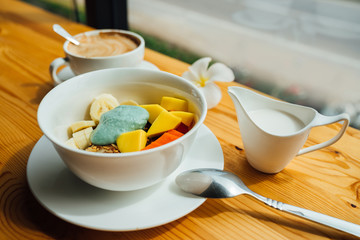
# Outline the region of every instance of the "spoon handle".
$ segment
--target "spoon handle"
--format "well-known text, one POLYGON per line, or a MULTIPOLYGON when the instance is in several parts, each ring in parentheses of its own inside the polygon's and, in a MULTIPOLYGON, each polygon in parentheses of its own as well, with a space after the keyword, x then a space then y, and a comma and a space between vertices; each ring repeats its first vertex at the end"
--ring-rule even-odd
POLYGON ((80 42, 79 42, 74 38, 64 29, 59 25, 58 24, 54 24, 53 26, 53 30, 58 34, 66 39, 76 45, 80 45, 80 42))
POLYGON ((302 208, 294 206, 280 202, 267 198, 263 200, 266 204, 277 209, 294 214, 295 215, 326 225, 334 228, 354 235, 360 237, 360 225, 359 225, 352 223, 336 218, 316 212, 302 208))

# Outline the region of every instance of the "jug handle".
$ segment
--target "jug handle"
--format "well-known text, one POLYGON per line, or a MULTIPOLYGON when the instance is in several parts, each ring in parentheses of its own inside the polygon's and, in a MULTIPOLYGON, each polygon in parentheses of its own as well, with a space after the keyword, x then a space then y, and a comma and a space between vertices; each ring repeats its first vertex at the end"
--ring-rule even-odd
POLYGON ((317 120, 313 125, 312 127, 321 126, 343 121, 342 126, 342 127, 336 136, 335 136, 329 140, 309 147, 304 148, 299 151, 297 155, 300 155, 313 151, 326 147, 334 143, 340 139, 345 132, 350 123, 349 115, 345 113, 339 114, 341 115, 331 116, 325 116, 319 113, 317 113, 317 120))

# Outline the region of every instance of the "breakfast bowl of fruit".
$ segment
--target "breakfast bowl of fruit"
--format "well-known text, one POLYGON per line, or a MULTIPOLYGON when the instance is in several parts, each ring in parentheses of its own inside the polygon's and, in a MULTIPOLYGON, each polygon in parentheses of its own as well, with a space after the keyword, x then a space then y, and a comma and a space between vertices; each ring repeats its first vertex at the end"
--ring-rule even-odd
POLYGON ((43 99, 39 105, 37 117, 40 128, 53 145, 57 153, 68 168, 78 177, 89 184, 104 189, 118 191, 127 191, 145 188, 160 182, 177 169, 193 144, 197 133, 205 118, 207 111, 206 101, 195 85, 180 77, 166 72, 154 70, 130 68, 115 68, 96 71, 83 74, 70 79, 52 89, 43 99))

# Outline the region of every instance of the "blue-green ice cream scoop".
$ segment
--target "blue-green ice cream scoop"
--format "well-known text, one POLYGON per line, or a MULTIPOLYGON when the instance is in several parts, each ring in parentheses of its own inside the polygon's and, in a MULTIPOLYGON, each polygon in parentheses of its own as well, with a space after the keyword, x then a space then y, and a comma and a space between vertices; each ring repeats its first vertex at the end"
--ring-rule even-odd
POLYGON ((92 144, 99 145, 106 145, 111 144, 116 142, 117 137, 123 133, 135 130, 144 128, 149 118, 149 112, 143 108, 138 106, 126 105, 121 105, 101 115, 100 120, 98 125, 92 133, 90 139, 92 144))

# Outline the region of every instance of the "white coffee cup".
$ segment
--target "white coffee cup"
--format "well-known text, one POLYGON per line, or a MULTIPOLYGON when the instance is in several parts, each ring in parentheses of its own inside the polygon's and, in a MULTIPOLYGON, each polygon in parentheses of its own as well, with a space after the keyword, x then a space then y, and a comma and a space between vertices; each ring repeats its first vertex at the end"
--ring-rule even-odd
POLYGON ((66 56, 65 58, 56 58, 50 65, 50 73, 55 85, 57 85, 63 82, 57 75, 59 69, 65 66, 69 66, 75 75, 79 75, 84 73, 102 69, 124 67, 135 67, 141 63, 144 57, 145 45, 145 41, 140 35, 130 31, 111 29, 104 29, 102 30, 96 30, 83 33, 74 36, 74 38, 78 39, 85 35, 86 36, 95 36, 100 34, 117 33, 130 39, 138 46, 135 49, 121 54, 110 56, 95 56, 89 57, 78 54, 70 51, 68 47, 69 47, 70 42, 66 41, 63 46, 64 51, 66 56))

